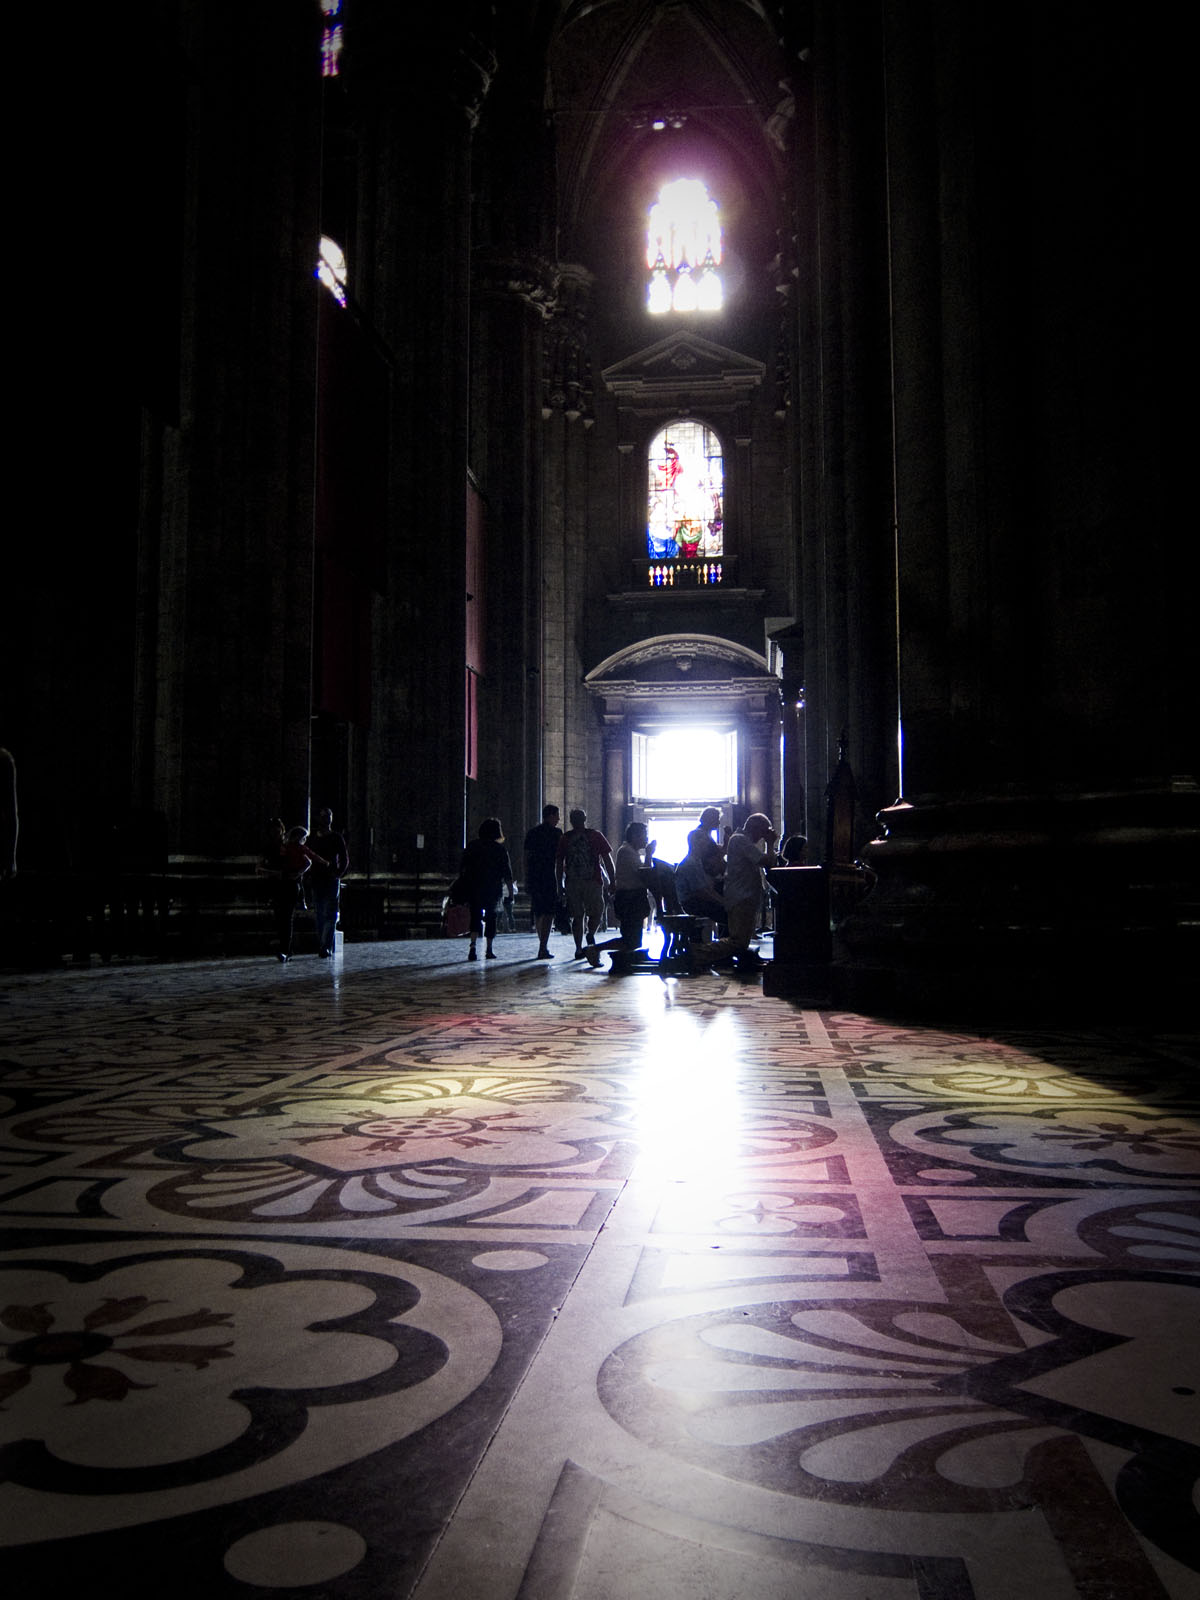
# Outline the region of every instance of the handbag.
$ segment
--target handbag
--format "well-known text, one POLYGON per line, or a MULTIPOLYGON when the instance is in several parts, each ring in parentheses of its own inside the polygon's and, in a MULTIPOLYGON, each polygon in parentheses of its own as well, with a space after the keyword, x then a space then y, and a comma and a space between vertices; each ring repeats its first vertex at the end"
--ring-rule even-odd
POLYGON ((449 886, 447 898, 449 905, 456 907, 469 905, 469 889, 465 878, 461 873, 449 886))
POLYGON ((443 929, 446 937, 459 937, 469 932, 471 919, 469 906, 464 903, 447 903, 443 910, 443 929))

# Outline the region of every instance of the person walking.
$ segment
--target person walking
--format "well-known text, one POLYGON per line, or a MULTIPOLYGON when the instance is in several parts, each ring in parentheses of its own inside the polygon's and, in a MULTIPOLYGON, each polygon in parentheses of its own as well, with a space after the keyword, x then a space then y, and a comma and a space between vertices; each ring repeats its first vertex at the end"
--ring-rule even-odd
POLYGON ((493 946, 499 905, 505 886, 512 892, 515 888, 510 859, 500 819, 487 817, 480 823, 476 839, 468 842, 463 854, 460 876, 466 888, 471 917, 468 962, 477 960, 477 940, 481 932, 485 937, 485 954, 488 959, 496 959, 493 946))
POLYGON ((303 878, 315 863, 327 864, 306 845, 307 829, 300 825, 284 832, 284 825, 277 819, 272 819, 271 829, 278 829, 278 846, 276 854, 272 857, 269 844, 261 870, 272 877, 274 910, 279 949, 277 959, 282 963, 290 962, 293 952, 295 910, 304 905, 303 878))
POLYGON ((588 828, 586 812, 579 807, 570 811, 571 830, 563 836, 558 846, 556 858, 556 873, 566 895, 575 943, 575 960, 583 959, 585 931, 587 946, 595 946, 596 932, 603 920, 605 900, 605 882, 611 884, 615 878, 615 864, 611 846, 602 832, 588 828))
POLYGON ((531 911, 539 942, 536 960, 554 959, 548 943, 557 905, 558 888, 555 864, 558 846, 564 836, 559 823, 559 807, 548 803, 543 809, 541 823, 530 829, 524 840, 524 858, 525 880, 531 903, 531 911))
POLYGON ((326 807, 319 813, 317 832, 308 839, 309 848, 318 859, 314 860, 308 881, 313 900, 319 954, 323 959, 331 956, 335 946, 335 935, 339 909, 340 883, 349 866, 348 850, 344 836, 333 830, 333 811, 326 807))

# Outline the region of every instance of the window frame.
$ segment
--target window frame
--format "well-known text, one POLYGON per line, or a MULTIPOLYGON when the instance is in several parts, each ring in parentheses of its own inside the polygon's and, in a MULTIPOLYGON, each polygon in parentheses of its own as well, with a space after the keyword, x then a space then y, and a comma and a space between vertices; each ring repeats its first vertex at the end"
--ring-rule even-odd
POLYGON ((653 562, 722 562, 728 557, 726 504, 727 484, 725 468, 726 446, 720 430, 704 418, 689 416, 674 418, 658 426, 649 437, 642 456, 644 466, 642 535, 644 556, 653 562), (672 430, 701 429, 700 452, 692 452, 690 459, 704 461, 704 477, 697 495, 717 495, 717 503, 711 506, 718 514, 706 519, 702 516, 677 517, 661 524, 673 537, 655 539, 653 535, 657 510, 663 510, 668 519, 670 515, 666 493, 668 488, 674 502, 674 476, 668 486, 655 486, 654 477, 668 471, 668 451, 679 461, 679 455, 668 436, 672 430), (679 530, 687 524, 690 532, 695 531, 695 523, 707 521, 707 528, 695 541, 678 538, 679 530), (712 464, 715 460, 720 462, 720 490, 712 487, 712 464), (656 491, 663 496, 656 504, 656 491), (655 465, 660 455, 662 465, 655 465))

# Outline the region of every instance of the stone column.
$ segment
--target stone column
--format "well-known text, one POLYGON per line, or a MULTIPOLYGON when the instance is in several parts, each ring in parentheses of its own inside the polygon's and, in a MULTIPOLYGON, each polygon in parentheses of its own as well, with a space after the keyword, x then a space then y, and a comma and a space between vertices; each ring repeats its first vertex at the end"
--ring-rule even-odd
POLYGON ((1170 190, 1152 75, 1085 7, 1046 8, 1015 50, 1002 50, 1003 24, 978 9, 895 0, 887 8, 880 90, 885 104, 899 644, 904 801, 882 812, 883 834, 867 853, 879 886, 842 927, 849 1003, 1013 1007, 1139 1004, 1186 990, 1200 836, 1195 737, 1181 740, 1177 713, 1185 625, 1172 568, 1156 409, 1164 347, 1144 284, 1154 278, 1153 234, 1170 190), (1114 172, 1131 208, 1126 226, 1109 226, 1114 172))
POLYGON ((811 57, 798 82, 795 179, 798 201, 796 249, 797 378, 795 400, 800 521, 797 615, 804 637, 806 817, 788 816, 789 824, 805 828, 818 861, 825 830, 822 796, 844 732, 860 752, 866 819, 898 791, 895 603, 887 263, 887 228, 881 39, 878 15, 832 3, 815 6, 811 57))
POLYGON ((624 837, 629 801, 630 779, 629 773, 630 755, 628 718, 625 714, 617 717, 606 718, 604 734, 604 770, 602 822, 598 823, 610 841, 615 852, 624 837))
POLYGON ((489 42, 474 18, 488 26, 487 6, 423 20, 425 34, 415 57, 410 15, 401 8, 382 6, 362 10, 347 33, 344 74, 355 106, 363 180, 356 256, 362 266, 358 297, 394 362, 391 428, 391 501, 387 591, 379 622, 371 768, 371 806, 378 867, 448 871, 456 867, 466 828, 465 731, 465 587, 470 349, 471 138, 495 65, 489 42), (416 834, 424 834, 424 854, 415 853, 416 834))
POLYGON ((242 19, 235 50, 222 30, 199 30, 182 42, 193 87, 183 169, 170 175, 184 189, 178 419, 149 421, 144 437, 138 604, 136 784, 142 803, 167 813, 171 852, 217 856, 257 853, 269 815, 282 814, 290 824, 307 822, 312 669, 313 501, 318 287, 313 277, 319 228, 321 81, 313 19, 300 13, 283 25, 278 15, 254 12, 242 19))
POLYGON ((544 422, 544 521, 542 690, 545 722, 543 787, 546 800, 560 805, 564 818, 574 805, 596 814, 602 804, 602 772, 592 770, 593 707, 584 689, 586 624, 589 433, 592 421, 590 364, 588 354, 588 314, 592 274, 580 265, 559 265, 555 311, 546 326, 542 410, 544 422))
POLYGON ((472 803, 473 822, 488 814, 500 815, 512 839, 540 818, 542 803, 542 686, 541 669, 543 618, 542 473, 542 337, 554 292, 552 268, 535 254, 493 249, 475 255, 472 465, 487 507, 487 665, 479 699, 481 774, 472 803))
POLYGON ((781 822, 780 753, 781 711, 777 695, 765 696, 744 705, 741 721, 742 732, 747 744, 744 768, 744 802, 747 812, 762 812, 769 815, 777 831, 781 822))

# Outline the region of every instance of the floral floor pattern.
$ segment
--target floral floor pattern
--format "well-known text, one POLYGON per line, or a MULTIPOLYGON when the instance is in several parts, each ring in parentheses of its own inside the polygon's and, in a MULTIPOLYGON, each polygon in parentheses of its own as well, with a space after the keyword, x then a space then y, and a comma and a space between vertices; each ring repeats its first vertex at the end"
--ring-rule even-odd
POLYGON ((1154 1030, 942 1031, 793 1006, 736 977, 619 976, 570 962, 535 963, 532 936, 500 938, 500 961, 467 967, 453 942, 350 946, 333 962, 236 961, 68 970, 8 979, 0 1006, 0 1520, 8 1596, 65 1596, 84 1573, 134 1599, 271 1595, 343 1600, 676 1600, 1195 1600, 1200 1594, 1200 1083, 1195 1039, 1154 1030))

